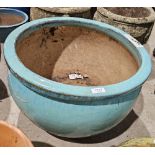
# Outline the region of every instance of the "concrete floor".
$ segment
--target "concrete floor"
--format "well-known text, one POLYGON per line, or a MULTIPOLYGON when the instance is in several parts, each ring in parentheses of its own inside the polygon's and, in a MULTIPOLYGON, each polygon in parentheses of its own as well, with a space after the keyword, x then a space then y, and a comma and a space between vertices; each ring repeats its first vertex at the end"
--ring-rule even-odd
POLYGON ((125 141, 132 138, 141 137, 155 137, 155 96, 154 92, 155 88, 155 58, 152 57, 152 52, 155 47, 155 25, 152 32, 152 33, 146 45, 144 45, 150 54, 153 64, 152 73, 150 77, 146 82, 143 87, 140 95, 133 109, 130 113, 120 124, 108 131, 99 135, 88 138, 74 140, 72 139, 61 139, 49 134, 35 125, 19 110, 9 94, 7 83, 7 68, 4 60, 3 53, 1 53, 0 66, 0 120, 4 120, 16 126, 22 130, 30 139, 33 142, 34 146, 116 146, 125 141))

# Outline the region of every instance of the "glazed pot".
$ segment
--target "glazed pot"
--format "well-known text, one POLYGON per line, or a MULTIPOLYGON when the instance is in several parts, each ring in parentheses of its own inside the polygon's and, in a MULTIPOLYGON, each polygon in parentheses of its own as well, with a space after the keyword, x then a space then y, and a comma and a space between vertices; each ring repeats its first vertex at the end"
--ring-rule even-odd
POLYGON ((19 23, 11 25, 0 25, 0 42, 3 43, 10 32, 12 31, 19 26, 27 22, 28 21, 28 17, 27 14, 26 14, 23 12, 15 9, 5 8, 0 8, 0 14, 8 14, 13 15, 11 14, 17 15, 23 17, 23 21, 19 23))
POLYGON ((33 146, 30 140, 17 128, 3 121, 0 121, 0 147, 31 147, 33 146))
POLYGON ((29 17, 30 15, 30 7, 10 7, 10 8, 18 10, 25 12, 29 17))
MULTIPOLYGON (((140 9, 144 9, 145 13, 147 12, 147 15, 144 14, 143 17, 131 17, 125 16, 118 14, 115 13, 111 11, 106 8, 97 8, 97 10, 94 16, 94 20, 95 20, 107 23, 123 30, 131 35, 136 39, 142 44, 145 44, 149 38, 150 35, 155 21, 155 13, 152 8, 148 8, 144 7, 146 8, 142 8, 140 9)), ((122 8, 120 9, 124 9, 126 8, 122 8)), ((134 8, 136 10, 138 8, 134 8)), ((130 9, 134 9, 132 8, 130 8, 130 9)))
POLYGON ((93 15, 92 17, 93 9, 92 11, 90 7, 62 7, 64 8, 60 7, 50 7, 52 8, 46 7, 39 8, 37 7, 32 7, 30 13, 31 20, 34 20, 47 17, 65 16, 72 17, 78 17, 92 19, 93 15))
POLYGON ((148 77, 151 71, 151 60, 144 47, 128 34, 114 27, 97 21, 79 18, 65 17, 60 17, 54 18, 52 18, 35 20, 23 25, 11 33, 8 37, 4 45, 4 53, 6 61, 10 70, 8 77, 10 91, 12 96, 16 103, 29 119, 30 119, 36 124, 45 130, 55 135, 73 138, 86 137, 103 132, 113 127, 126 117, 131 110, 141 90, 142 85, 148 77), (77 86, 64 84, 47 79, 33 72, 24 66, 19 59, 16 53, 16 42, 21 39, 30 34, 34 31, 44 27, 50 27, 61 26, 64 25, 85 27, 100 31, 113 38, 129 50, 140 66, 138 70, 130 79, 115 84, 103 86, 77 86))

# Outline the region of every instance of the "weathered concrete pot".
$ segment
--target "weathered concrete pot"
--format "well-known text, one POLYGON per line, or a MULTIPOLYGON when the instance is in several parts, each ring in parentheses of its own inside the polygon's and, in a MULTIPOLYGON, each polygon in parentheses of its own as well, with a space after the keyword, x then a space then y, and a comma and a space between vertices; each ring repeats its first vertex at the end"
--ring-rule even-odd
POLYGON ((16 15, 21 16, 23 17, 23 21, 19 23, 11 25, 0 25, 0 42, 3 43, 10 32, 11 32, 16 28, 25 23, 28 21, 28 15, 25 13, 19 10, 8 8, 0 8, 0 14, 12 14, 16 15))
POLYGON ((149 56, 144 47, 140 44, 136 42, 136 40, 128 34, 112 26, 97 21, 79 18, 63 17, 52 18, 35 20, 23 25, 10 34, 4 45, 4 53, 6 61, 10 70, 8 78, 10 91, 13 98, 21 110, 36 124, 45 130, 53 134, 64 137, 76 138, 81 137, 86 137, 103 132, 111 128, 117 124, 123 119, 124 119, 131 110, 140 92, 142 86, 148 77, 151 71, 151 61, 149 56), (90 28, 102 32, 115 39, 121 44, 126 47, 133 56, 139 65, 138 71, 131 78, 116 84, 100 86, 80 86, 68 85, 45 78, 33 72, 24 66, 16 52, 16 43, 21 39, 29 35, 33 32, 41 28, 46 27, 65 26, 76 26, 90 28))
POLYGON ((148 11, 148 16, 146 16, 138 18, 129 17, 117 14, 114 13, 110 11, 105 8, 97 8, 97 10, 94 16, 94 20, 95 20, 107 23, 121 29, 125 31, 131 35, 136 39, 142 44, 145 44, 147 41, 149 37, 153 27, 155 19, 155 13, 152 8, 142 8, 147 10, 145 11, 148 11))
POLYGON ((31 147, 33 146, 30 140, 17 128, 3 121, 0 121, 0 147, 31 147))
POLYGON ((75 17, 88 18, 88 19, 92 18, 91 9, 90 7, 67 7, 65 8, 66 7, 61 8, 63 7, 58 8, 60 7, 47 8, 49 7, 44 8, 46 7, 39 8, 35 7, 36 8, 32 7, 30 13, 31 20, 32 20, 48 17, 64 16, 75 17))

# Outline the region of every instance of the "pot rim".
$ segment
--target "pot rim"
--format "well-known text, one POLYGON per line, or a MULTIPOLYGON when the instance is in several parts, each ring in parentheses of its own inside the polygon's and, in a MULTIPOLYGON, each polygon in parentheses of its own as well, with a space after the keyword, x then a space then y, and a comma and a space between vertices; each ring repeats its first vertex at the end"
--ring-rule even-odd
POLYGON ((113 13, 105 8, 101 7, 102 8, 97 8, 97 10, 102 16, 106 16, 105 17, 115 21, 119 21, 125 23, 139 24, 150 23, 155 21, 155 13, 153 9, 148 7, 142 7, 146 9, 150 12, 150 15, 146 17, 136 18, 128 17, 120 15, 113 13))
POLYGON ((0 25, 0 29, 3 28, 9 28, 18 26, 23 24, 27 22, 28 20, 28 15, 24 12, 16 9, 8 8, 0 8, 0 13, 17 14, 16 15, 22 16, 24 18, 22 22, 16 24, 8 25, 0 25))
POLYGON ((21 137, 25 143, 26 144, 22 147, 26 146, 27 147, 33 147, 32 143, 31 142, 25 134, 20 130, 16 127, 4 121, 0 120, 0 127, 1 125, 11 130, 13 130, 13 132, 15 132, 18 136, 19 134, 20 139, 21 137))
POLYGON ((125 37, 128 36, 132 37, 130 35, 123 31, 107 24, 92 20, 79 18, 69 17, 55 17, 53 18, 45 18, 37 20, 32 21, 21 26, 16 29, 10 33, 6 40, 4 44, 4 56, 8 66, 9 66, 10 70, 16 78, 31 89, 36 90, 40 90, 44 92, 44 94, 48 92, 56 95, 56 97, 66 96, 73 97, 79 99, 79 97, 86 98, 90 101, 90 98, 95 98, 100 99, 104 97, 108 97, 122 94, 126 93, 141 86, 145 81, 148 77, 151 71, 151 61, 149 56, 144 47, 140 44, 135 45, 125 37), (126 80, 116 84, 100 86, 81 86, 69 85, 53 81, 45 78, 33 72, 24 66, 24 65, 17 56, 15 47, 16 45, 16 41, 18 40, 19 36, 23 34, 23 32, 27 31, 32 32, 37 29, 50 25, 51 27, 64 25, 77 26, 82 26, 95 29, 103 32, 115 39, 121 39, 120 43, 126 47, 131 47, 138 53, 139 59, 141 63, 137 72, 133 76, 126 80), (95 93, 92 91, 97 89, 96 88, 102 92, 95 93))
POLYGON ((75 7, 77 8, 73 7, 70 7, 70 9, 74 8, 74 12, 73 10, 68 10, 68 7, 37 7, 40 9, 44 11, 47 11, 52 13, 67 14, 84 13, 82 12, 85 12, 90 11, 91 7, 75 7))

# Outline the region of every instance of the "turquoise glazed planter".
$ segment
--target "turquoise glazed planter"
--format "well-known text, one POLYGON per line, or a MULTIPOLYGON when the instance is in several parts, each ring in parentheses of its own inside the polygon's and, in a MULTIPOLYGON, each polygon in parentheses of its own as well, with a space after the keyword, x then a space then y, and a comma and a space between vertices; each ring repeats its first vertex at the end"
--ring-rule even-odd
POLYGON ((23 21, 19 23, 12 25, 0 25, 0 42, 3 43, 10 32, 11 32, 16 28, 25 23, 28 21, 28 15, 25 13, 21 11, 15 9, 5 8, 0 8, 0 15, 1 13, 6 14, 13 14, 18 15, 23 17, 23 21))
POLYGON ((55 18, 46 18, 30 22, 21 26, 11 33, 6 40, 4 46, 4 53, 6 61, 10 70, 8 77, 10 91, 12 96, 16 103, 29 119, 30 119, 36 124, 45 130, 55 135, 73 138, 86 137, 106 131, 119 123, 123 119, 124 119, 131 110, 135 101, 139 95, 142 85, 148 77, 151 71, 151 63, 150 58, 143 46, 126 33, 112 26, 99 22, 91 20, 78 18, 64 17, 59 17, 55 18), (129 79, 116 84, 103 86, 87 86, 89 87, 68 85, 49 80, 36 74, 24 66, 19 59, 16 53, 16 42, 20 39, 34 31, 43 27, 47 27, 62 26, 62 25, 79 26, 90 28, 101 31, 115 39, 127 48, 135 58, 139 65, 139 68, 136 74, 129 79))

